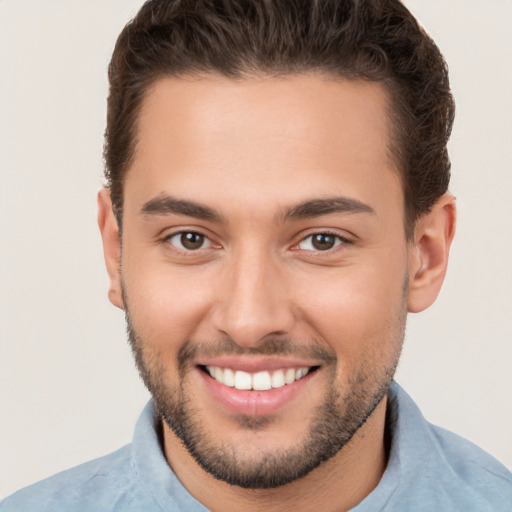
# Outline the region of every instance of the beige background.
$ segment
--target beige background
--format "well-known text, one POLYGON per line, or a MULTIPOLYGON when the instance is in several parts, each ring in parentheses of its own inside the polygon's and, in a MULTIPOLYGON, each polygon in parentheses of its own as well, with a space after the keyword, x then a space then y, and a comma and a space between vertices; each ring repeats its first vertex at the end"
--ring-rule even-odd
MULTIPOLYGON (((95 223, 95 194, 101 184, 102 133, 104 129, 107 63, 118 32, 142 2, 138 0, 0 0, 0 448, 0 495, 6 495, 21 486, 110 451, 130 441, 134 423, 148 396, 137 376, 124 335, 124 317, 108 303, 100 242, 95 223)), ((458 198, 460 222, 446 285, 436 305, 426 312, 410 318, 405 351, 397 379, 420 404, 427 418, 469 438, 512 467, 512 229, 512 2, 508 0, 407 0, 407 4, 437 41, 449 62, 458 111, 451 147, 454 174, 452 190, 458 198)))

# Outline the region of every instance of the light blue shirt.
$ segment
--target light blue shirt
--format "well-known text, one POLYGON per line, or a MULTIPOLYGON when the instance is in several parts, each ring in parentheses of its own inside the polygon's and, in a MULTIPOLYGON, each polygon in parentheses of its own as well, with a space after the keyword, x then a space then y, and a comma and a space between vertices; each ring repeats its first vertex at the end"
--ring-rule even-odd
MULTIPOLYGON (((351 511, 356 512, 375 512, 379 511, 418 512, 499 512, 512 511, 512 474, 495 459, 471 443, 452 433, 428 423, 410 397, 394 382, 390 391, 388 415, 392 437, 390 456, 386 470, 377 488, 351 511)), ((159 437, 158 418, 150 401, 143 411, 136 425, 132 443, 109 455, 68 470, 21 490, 4 500, 0 505, 0 512, 162 512, 203 512, 208 510, 187 492, 171 470, 163 454, 159 437)))

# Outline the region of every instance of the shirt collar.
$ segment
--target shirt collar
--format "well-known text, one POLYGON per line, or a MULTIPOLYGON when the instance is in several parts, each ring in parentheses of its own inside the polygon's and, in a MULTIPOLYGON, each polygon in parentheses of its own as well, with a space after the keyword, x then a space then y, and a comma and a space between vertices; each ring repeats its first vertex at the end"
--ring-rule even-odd
MULTIPOLYGON (((160 419, 151 400, 143 410, 136 424, 132 446, 133 452, 133 461, 138 478, 147 493, 166 511, 169 507, 169 502, 174 503, 178 510, 193 512, 206 512, 206 508, 188 493, 170 467, 163 452, 160 419)), ((416 405, 403 389, 394 381, 389 389, 386 422, 386 427, 390 441, 390 452, 387 467, 377 487, 358 505, 352 511, 359 512, 381 510, 394 493, 400 481, 400 475, 407 471, 408 460, 402 453, 417 453, 421 446, 413 446, 418 436, 411 436, 409 432, 417 432, 425 429, 424 425, 425 421, 416 405)))

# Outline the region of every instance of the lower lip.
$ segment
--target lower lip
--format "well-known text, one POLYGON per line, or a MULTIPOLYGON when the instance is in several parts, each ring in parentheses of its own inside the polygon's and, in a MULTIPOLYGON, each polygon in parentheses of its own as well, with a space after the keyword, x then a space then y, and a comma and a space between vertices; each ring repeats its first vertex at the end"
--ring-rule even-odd
POLYGON ((264 391, 246 390, 239 390, 235 388, 226 386, 220 383, 201 370, 197 369, 207 389, 214 399, 228 411, 232 413, 251 416, 261 416, 273 414, 277 412, 283 407, 294 399, 307 384, 316 372, 310 373, 298 380, 290 384, 264 391))

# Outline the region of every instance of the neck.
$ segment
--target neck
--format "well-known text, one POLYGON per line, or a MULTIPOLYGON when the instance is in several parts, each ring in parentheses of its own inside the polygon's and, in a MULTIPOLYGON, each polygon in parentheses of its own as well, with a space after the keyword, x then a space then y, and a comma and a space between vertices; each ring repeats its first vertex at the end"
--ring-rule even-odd
POLYGON ((384 439, 386 406, 385 398, 366 422, 346 445, 333 457, 299 480, 277 488, 269 489, 245 489, 227 484, 212 477, 199 466, 165 423, 163 426, 165 455, 172 469, 187 491, 210 510, 214 512, 227 512, 243 510, 249 512, 255 512, 264 509, 270 512, 286 510, 294 510, 302 512, 333 511, 339 512, 349 510, 362 501, 378 484, 385 470, 387 459, 384 439))

